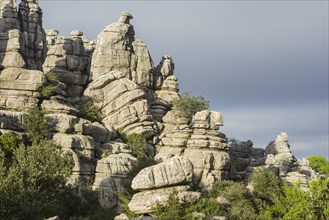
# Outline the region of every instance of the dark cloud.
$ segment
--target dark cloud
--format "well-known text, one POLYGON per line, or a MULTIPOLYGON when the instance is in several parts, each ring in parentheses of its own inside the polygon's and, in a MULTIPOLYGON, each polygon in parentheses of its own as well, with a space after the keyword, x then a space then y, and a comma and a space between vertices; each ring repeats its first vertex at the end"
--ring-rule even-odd
POLYGON ((301 156, 318 153, 327 156, 328 141, 328 1, 322 1, 213 1, 105 1, 39 1, 44 11, 44 27, 59 29, 61 34, 68 35, 72 29, 80 29, 91 39, 95 38, 105 25, 117 21, 121 11, 130 11, 134 16, 132 23, 135 27, 136 37, 145 41, 156 65, 163 54, 169 54, 173 56, 176 66, 175 73, 178 77, 181 91, 190 91, 195 95, 202 95, 211 101, 213 109, 221 111, 227 120, 223 129, 229 136, 244 139, 252 139, 260 148, 273 140, 280 131, 286 130, 289 134, 290 140, 296 144, 295 154, 301 156))

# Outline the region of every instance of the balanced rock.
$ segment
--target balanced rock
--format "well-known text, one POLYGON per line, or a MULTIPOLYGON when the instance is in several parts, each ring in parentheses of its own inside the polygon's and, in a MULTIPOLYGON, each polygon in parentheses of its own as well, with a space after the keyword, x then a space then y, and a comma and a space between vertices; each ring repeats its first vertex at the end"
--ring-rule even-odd
POLYGON ((133 180, 131 185, 134 190, 138 190, 155 189, 165 187, 185 184, 189 184, 192 181, 193 169, 192 163, 187 159, 179 157, 173 157, 159 164, 149 167, 142 169, 133 180))

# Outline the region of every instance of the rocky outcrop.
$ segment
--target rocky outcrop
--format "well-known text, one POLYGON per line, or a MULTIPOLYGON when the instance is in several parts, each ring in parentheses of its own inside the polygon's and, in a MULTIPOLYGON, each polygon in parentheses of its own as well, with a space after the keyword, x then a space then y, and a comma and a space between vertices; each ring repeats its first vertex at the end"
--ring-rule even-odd
POLYGON ((135 193, 132 199, 128 205, 131 211, 141 214, 145 213, 149 213, 153 211, 157 204, 165 204, 172 193, 176 193, 182 202, 195 202, 199 200, 202 194, 198 192, 192 192, 190 186, 192 183, 193 168, 192 164, 188 159, 180 157, 173 157, 158 164, 150 167, 145 168, 138 173, 136 177, 132 181, 132 188, 136 190, 142 190, 142 192, 135 193), (145 201, 142 203, 139 201, 145 201))
POLYGON ((84 94, 84 95, 93 99, 95 104, 101 109, 103 116, 103 123, 106 125, 113 125, 115 129, 120 129, 127 134, 132 133, 138 133, 144 135, 144 137, 149 138, 155 134, 156 128, 152 117, 149 112, 148 104, 145 91, 139 87, 141 86, 126 78, 123 73, 116 71, 111 71, 113 72, 106 73, 100 76, 95 80, 89 84, 84 94))
POLYGON ((296 166, 296 158, 292 155, 288 141, 288 134, 285 132, 281 132, 274 141, 270 142, 265 149, 265 154, 266 152, 267 157, 265 162, 268 167, 277 171, 280 176, 284 176, 289 172, 291 171, 292 167, 296 166))
POLYGON ((297 160, 292 154, 288 140, 288 135, 286 132, 282 132, 277 136, 276 140, 270 142, 265 149, 261 148, 252 148, 253 143, 250 141, 233 141, 230 145, 230 151, 231 165, 229 178, 234 180, 243 181, 247 181, 249 176, 250 176, 255 168, 260 167, 264 167, 274 172, 278 176, 280 176, 283 180, 289 184, 300 182, 302 188, 307 190, 309 181, 317 177, 315 171, 310 168, 309 161, 305 159, 297 160))
POLYGON ((81 31, 75 30, 70 33, 70 38, 66 38, 58 35, 58 31, 53 29, 46 31, 47 35, 47 40, 48 50, 46 59, 43 65, 44 72, 53 72, 57 74, 61 83, 65 84, 65 87, 63 89, 65 92, 65 97, 70 103, 74 103, 79 101, 82 94, 87 85, 89 78, 89 73, 90 67, 91 57, 94 47, 89 42, 86 38, 81 31))
POLYGON ((95 178, 95 182, 93 184, 93 190, 97 190, 99 193, 99 200, 102 206, 108 208, 112 208, 118 204, 118 199, 117 195, 125 193, 125 186, 126 188, 128 183, 127 180, 127 175, 131 170, 133 165, 137 160, 136 158, 127 153, 121 153, 117 154, 112 154, 102 159, 97 162, 95 178))
POLYGON ((175 185, 188 184, 192 181, 193 169, 192 163, 188 159, 177 157, 173 157, 157 165, 145 168, 133 179, 131 187, 135 190, 155 189, 158 188, 173 186, 175 185))
POLYGON ((29 69, 42 70, 42 65, 44 61, 46 54, 47 49, 46 44, 46 36, 42 26, 42 11, 38 4, 38 0, 22 0, 19 5, 18 17, 20 21, 20 27, 22 35, 23 40, 23 44, 21 47, 22 56, 26 62, 26 67, 29 69))
POLYGON ((192 127, 193 132, 187 143, 187 148, 184 152, 184 157, 188 158, 192 162, 194 169, 194 183, 198 183, 202 189, 209 189, 213 183, 219 180, 228 178, 230 159, 228 152, 228 146, 226 136, 222 133, 218 131, 220 126, 222 126, 224 120, 221 113, 206 110, 196 113, 192 127))
POLYGON ((234 140, 230 143, 229 152, 231 162, 229 178, 238 181, 247 180, 249 176, 250 176, 252 172, 254 167, 261 166, 265 165, 265 149, 261 148, 253 148, 253 142, 249 140, 247 141, 240 141, 234 140))
POLYGON ((9 0, 5 0, 0 2, 0 78, 0 108, 22 111, 37 104, 38 91, 39 87, 44 83, 44 74, 40 71, 41 69, 39 64, 43 62, 43 56, 41 51, 46 50, 42 40, 43 37, 41 23, 41 15, 38 6, 33 2, 22 1, 19 8, 19 12, 17 12, 16 5, 16 1, 9 0), (30 44, 32 37, 35 44, 30 44), (28 29, 33 26, 36 29, 28 29), (22 69, 24 68, 28 68, 32 70, 22 69), (27 44, 29 47, 25 47, 27 44))
POLYGON ((116 70, 122 72, 125 78, 132 80, 139 85, 146 87, 150 87, 152 84, 152 77, 153 63, 145 44, 140 40, 135 40, 134 36, 135 34, 134 27, 130 24, 130 20, 134 17, 128 12, 123 12, 120 17, 118 22, 110 24, 97 37, 95 50, 92 57, 91 68, 91 79, 96 80, 104 73, 116 70))
POLYGON ((20 52, 23 43, 22 36, 20 30, 20 22, 18 18, 17 10, 16 1, 12 0, 2 0, 0 3, 0 71, 5 68, 9 68, 11 67, 16 68, 20 68, 25 67, 26 64, 20 52))

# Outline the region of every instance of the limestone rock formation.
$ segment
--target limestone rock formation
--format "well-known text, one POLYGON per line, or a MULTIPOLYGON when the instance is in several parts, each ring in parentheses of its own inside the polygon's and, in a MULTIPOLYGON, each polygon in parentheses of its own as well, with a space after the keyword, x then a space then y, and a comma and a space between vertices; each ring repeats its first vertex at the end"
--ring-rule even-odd
POLYGON ((54 72, 59 76, 60 82, 65 84, 64 90, 66 94, 66 98, 70 103, 74 103, 80 100, 84 90, 87 85, 89 79, 89 75, 91 56, 94 48, 83 35, 82 31, 75 30, 71 32, 70 38, 65 38, 61 36, 58 36, 58 31, 53 29, 46 31, 47 35, 47 42, 48 50, 46 59, 43 65, 44 72, 54 72))
POLYGON ((149 167, 145 168, 140 172, 138 174, 133 180, 131 185, 134 190, 138 190, 153 189, 172 186, 178 185, 187 184, 192 181, 193 169, 192 163, 188 159, 177 157, 173 157, 159 164, 149 167))
POLYGON ((102 159, 97 162, 95 178, 95 182, 93 184, 93 190, 97 190, 99 193, 99 198, 101 203, 103 207, 110 208, 115 207, 118 203, 118 199, 117 197, 118 193, 123 193, 125 190, 124 186, 127 181, 127 173, 131 170, 134 163, 136 163, 137 159, 129 154, 125 153, 120 153, 118 154, 112 154, 107 157, 102 159))
POLYGON ((288 134, 285 132, 281 132, 274 141, 270 142, 265 149, 267 156, 265 163, 270 167, 274 167, 271 169, 278 169, 279 173, 280 176, 284 176, 289 172, 290 172, 293 166, 295 166, 296 160, 296 158, 292 155, 288 141, 288 134))
POLYGON ((19 12, 17 12, 16 5, 16 1, 10 0, 5 0, 0 2, 0 78, 0 108, 10 109, 19 111, 24 110, 36 104, 38 95, 38 90, 44 81, 44 75, 41 71, 40 63, 43 63, 43 51, 45 50, 45 46, 42 42, 43 36, 41 22, 41 11, 36 4, 32 2, 22 1, 19 8, 19 12), (28 41, 33 38, 34 43, 28 41), (28 29, 33 26, 36 29, 28 29), (28 68, 32 70, 22 69, 24 68, 28 68), (28 49, 25 45, 29 45, 28 49), (26 36, 28 32, 29 37, 26 36))
POLYGON ((38 0, 22 0, 19 5, 18 18, 19 16, 21 31, 22 32, 23 44, 21 50, 23 57, 26 62, 27 68, 30 69, 42 70, 42 65, 44 61, 46 54, 47 49, 46 44, 46 36, 42 26, 42 11, 38 4, 38 0))
POLYGON ((116 71, 112 71, 102 75, 88 85, 88 87, 85 91, 84 95, 93 99, 95 104, 101 109, 103 116, 103 123, 106 125, 113 125, 115 129, 120 129, 127 134, 132 133, 138 133, 144 135, 144 137, 148 138, 153 136, 156 130, 155 124, 151 115, 150 114, 145 92, 134 82, 124 77, 123 73, 116 71))
POLYGON ((20 30, 20 22, 18 18, 16 2, 15 0, 2 0, 0 3, 0 71, 5 68, 11 68, 9 67, 20 68, 25 67, 26 64, 20 52, 23 42, 22 36, 20 30))
POLYGON ((265 150, 262 148, 253 148, 253 144, 251 140, 245 141, 239 141, 235 140, 230 144, 229 153, 231 161, 231 166, 230 171, 229 178, 238 181, 245 180, 250 176, 252 172, 254 167, 261 166, 265 165, 265 150))
POLYGON ((135 34, 134 28, 128 21, 134 17, 129 12, 123 12, 120 17, 119 21, 108 26, 98 35, 96 42, 96 47, 92 57, 91 68, 91 79, 96 80, 104 73, 116 70, 122 72, 126 78, 132 80, 138 84, 149 88, 152 84, 152 79, 153 63, 146 46, 143 41, 135 40, 134 36, 135 34))
POLYGON ((230 157, 228 153, 228 148, 226 135, 218 131, 219 127, 223 125, 223 118, 222 113, 205 110, 200 112, 196 113, 192 128, 193 132, 187 143, 187 148, 184 152, 184 157, 188 158, 192 163, 194 167, 194 183, 198 183, 204 189, 209 189, 214 182, 223 179, 227 179, 230 165, 230 157))

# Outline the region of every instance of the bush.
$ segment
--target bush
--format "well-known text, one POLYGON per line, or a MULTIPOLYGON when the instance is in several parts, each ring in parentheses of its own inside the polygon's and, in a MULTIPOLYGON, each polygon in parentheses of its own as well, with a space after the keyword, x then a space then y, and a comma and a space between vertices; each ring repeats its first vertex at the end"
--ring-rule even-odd
POLYGON ((57 74, 53 72, 48 72, 46 75, 46 84, 41 87, 40 89, 40 93, 43 98, 48 98, 53 95, 54 95, 56 91, 58 88, 59 78, 57 74))
POLYGON ((271 171, 265 168, 258 168, 260 169, 255 169, 252 174, 249 178, 249 181, 252 187, 252 192, 255 198, 257 198, 266 201, 266 202, 271 203, 273 200, 274 195, 280 194, 282 192, 283 188, 283 184, 282 180, 278 177, 271 171))
POLYGON ((256 211, 255 206, 252 195, 248 189, 241 183, 226 180, 222 180, 215 183, 212 188, 209 192, 209 196, 212 198, 216 198, 220 196, 224 197, 228 200, 229 204, 228 206, 224 207, 226 212, 229 219, 257 219, 256 211))
POLYGON ((49 131, 49 125, 50 121, 49 118, 45 117, 45 111, 43 110, 38 109, 37 107, 33 107, 28 110, 26 115, 24 117, 23 123, 23 127, 25 130, 29 138, 32 142, 33 144, 37 144, 46 139, 47 136, 49 131))
POLYGON ((1 135, 0 136, 0 151, 2 151, 6 160, 5 163, 11 161, 13 154, 14 150, 19 147, 20 144, 22 144, 22 139, 18 136, 14 135, 10 133, 5 133, 1 135))
POLYGON ((321 156, 312 156, 307 158, 308 159, 310 163, 310 167, 317 172, 323 174, 329 174, 329 165, 328 161, 325 157, 321 156))
POLYGON ((132 151, 132 155, 138 158, 146 157, 147 153, 147 141, 141 134, 133 133, 126 136, 127 143, 129 147, 132 151))
POLYGON ((68 198, 72 199, 72 190, 66 185, 66 181, 71 171, 73 165, 73 161, 71 157, 63 153, 57 145, 50 141, 46 141, 30 147, 26 147, 22 145, 13 152, 14 158, 11 166, 7 169, 0 169, 0 219, 42 219, 56 215, 62 215, 64 216, 70 212, 67 207, 69 201, 68 198))
POLYGON ((159 204, 157 204, 152 215, 154 215, 155 216, 157 220, 173 220, 192 219, 192 213, 188 213, 188 208, 191 204, 180 201, 177 190, 176 192, 175 190, 174 192, 170 194, 167 202, 165 205, 159 204))
POLYGON ((83 100, 79 102, 77 107, 79 111, 78 116, 82 118, 84 118, 93 122, 101 122, 102 118, 101 111, 98 107, 94 105, 93 101, 90 99, 86 99, 88 100, 83 100))
POLYGON ((180 99, 174 100, 173 104, 177 111, 177 115, 183 117, 189 118, 191 120, 193 116, 194 115, 198 112, 204 110, 208 110, 209 108, 209 101, 205 100, 202 96, 195 97, 190 95, 192 94, 186 92, 182 94, 180 99))

